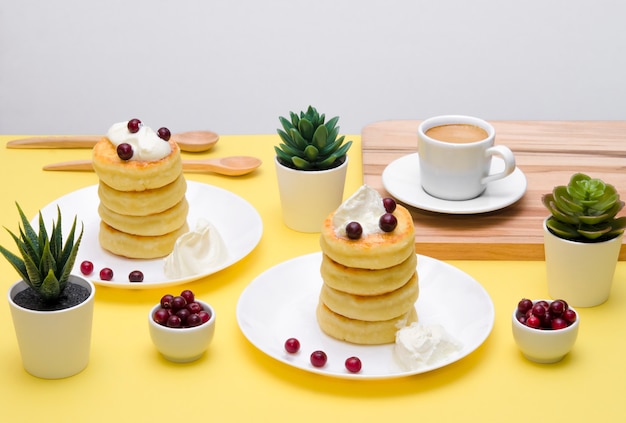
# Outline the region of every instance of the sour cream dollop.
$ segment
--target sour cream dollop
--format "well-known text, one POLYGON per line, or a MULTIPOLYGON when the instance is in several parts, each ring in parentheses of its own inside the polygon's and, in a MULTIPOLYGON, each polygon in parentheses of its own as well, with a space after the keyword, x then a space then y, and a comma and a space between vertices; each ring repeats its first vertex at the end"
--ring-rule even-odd
POLYGON ((450 336, 448 332, 440 324, 425 324, 417 322, 401 329, 396 334, 396 341, 394 347, 394 353, 399 363, 407 370, 413 371, 442 362, 461 349, 461 344, 450 336))
POLYGON ((156 161, 168 156, 171 152, 170 143, 159 137, 157 133, 148 126, 142 125, 137 133, 132 133, 128 130, 127 121, 113 124, 109 129, 107 133, 107 137, 116 147, 122 143, 126 143, 132 146, 133 154, 131 160, 144 161, 156 161))
POLYGON ((211 223, 201 218, 197 221, 195 229, 180 236, 176 242, 173 251, 166 257, 164 265, 164 272, 167 278, 178 279, 208 272, 219 267, 226 260, 228 256, 226 247, 218 231, 211 223))
POLYGON ((379 221, 381 216, 386 213, 382 199, 379 193, 375 190, 367 185, 363 185, 351 196, 340 205, 333 216, 333 225, 337 236, 346 237, 346 225, 353 221, 358 222, 361 226, 363 231, 361 236, 366 236, 370 234, 383 232, 379 226, 379 221))

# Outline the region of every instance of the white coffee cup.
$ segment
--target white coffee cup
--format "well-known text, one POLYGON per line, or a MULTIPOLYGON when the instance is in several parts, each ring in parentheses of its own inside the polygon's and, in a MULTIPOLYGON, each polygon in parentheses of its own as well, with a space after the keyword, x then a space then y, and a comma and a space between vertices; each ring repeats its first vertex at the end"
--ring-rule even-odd
POLYGON ((515 157, 508 147, 501 145, 495 145, 495 130, 492 125, 481 119, 469 116, 455 115, 443 115, 424 120, 418 127, 418 148, 421 184, 424 191, 435 197, 446 200, 469 200, 481 195, 489 183, 503 178, 511 174, 516 168, 515 157), (491 162, 494 155, 504 159, 504 171, 490 174, 491 162))

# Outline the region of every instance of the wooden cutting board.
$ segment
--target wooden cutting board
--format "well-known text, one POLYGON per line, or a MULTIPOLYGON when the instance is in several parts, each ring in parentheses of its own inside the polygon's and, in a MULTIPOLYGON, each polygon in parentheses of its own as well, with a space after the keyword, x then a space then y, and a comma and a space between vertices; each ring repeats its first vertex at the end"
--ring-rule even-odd
MULTIPOLYGON (((465 215, 444 214, 425 211, 409 206, 416 226, 416 252, 443 260, 465 259, 470 260, 544 260, 542 221, 548 214, 541 202, 542 194, 551 192, 555 185, 566 185, 573 173, 582 172, 614 185, 626 201, 626 121, 491 121, 496 130, 496 144, 508 145, 515 154, 517 166, 525 174, 528 184, 526 193, 519 201, 504 209, 483 214, 465 215)), ((416 120, 379 121, 363 128, 362 139, 364 182, 386 196, 390 196, 384 188, 381 175, 386 166, 394 160, 408 154, 417 152, 416 132, 420 121, 416 120)), ((626 246, 622 244, 619 260, 626 260, 626 246)))

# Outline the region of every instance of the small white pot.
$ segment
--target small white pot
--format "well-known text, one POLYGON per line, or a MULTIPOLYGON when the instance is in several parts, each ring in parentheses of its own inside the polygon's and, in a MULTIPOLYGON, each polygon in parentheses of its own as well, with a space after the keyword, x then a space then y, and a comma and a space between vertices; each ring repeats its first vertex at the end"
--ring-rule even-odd
POLYGON ((200 358, 206 351, 214 336, 216 324, 216 316, 215 311, 212 306, 205 302, 197 299, 195 301, 201 304, 205 310, 209 312, 211 317, 208 321, 198 326, 185 328, 172 328, 160 325, 154 321, 153 315, 156 310, 162 306, 158 303, 152 307, 148 315, 149 329, 150 337, 158 351, 169 361, 181 363, 191 362, 200 358))
MULTIPOLYGON (((537 329, 529 327, 519 321, 517 317, 517 308, 513 311, 512 318, 512 331, 514 339, 522 353, 527 359, 534 362, 546 364, 561 361, 565 355, 567 355, 573 347, 577 339, 579 328, 580 316, 577 312, 577 319, 569 326, 562 329, 553 330, 537 329)), ((573 307, 569 307, 573 310, 576 311, 573 307)), ((539 301, 535 300, 533 304, 539 301)))
POLYGON ((321 232, 322 225, 325 218, 340 205, 343 199, 343 194, 348 164, 348 156, 343 164, 335 168, 321 171, 304 171, 292 169, 282 165, 275 156, 275 163, 281 203, 283 219, 288 228, 301 232, 321 232))
POLYGON ((89 297, 81 304, 64 310, 46 311, 38 311, 26 309, 16 304, 13 300, 16 294, 28 288, 27 284, 21 280, 12 285, 8 292, 8 300, 24 369, 34 376, 47 379, 56 379, 68 377, 76 374, 85 369, 88 363, 90 354, 92 323, 95 292, 95 288, 92 282, 82 277, 70 274, 69 281, 87 287, 90 291, 89 297))
POLYGON ((548 230, 545 218, 543 222, 545 255, 548 289, 549 295, 554 299, 563 299, 573 306, 578 307, 592 307, 604 303, 610 295, 614 274, 622 242, 623 235, 607 241, 594 243, 584 243, 567 240, 557 237, 548 230))

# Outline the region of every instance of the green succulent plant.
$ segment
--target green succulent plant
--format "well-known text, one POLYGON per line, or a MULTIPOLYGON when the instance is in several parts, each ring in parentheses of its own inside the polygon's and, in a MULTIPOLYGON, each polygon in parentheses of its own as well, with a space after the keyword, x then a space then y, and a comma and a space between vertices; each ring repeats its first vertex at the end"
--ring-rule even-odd
POLYGON ((309 106, 306 112, 295 113, 290 111, 290 119, 279 117, 283 129, 276 129, 283 142, 274 148, 279 162, 288 167, 299 170, 327 170, 338 166, 344 162, 346 154, 352 145, 352 141, 344 142, 344 136, 338 136, 339 127, 337 125, 339 117, 335 117, 326 122, 324 113, 320 115, 314 107, 309 106))
POLYGON ((546 194, 542 197, 543 203, 552 215, 546 220, 546 225, 551 232, 561 238, 575 241, 588 242, 598 242, 614 238, 625 231, 626 225, 626 217, 615 218, 616 214, 625 206, 614 186, 605 183, 599 179, 593 179, 584 173, 576 173, 571 178, 567 186, 556 186, 552 193, 546 194))
POLYGON ((53 222, 52 232, 49 237, 43 219, 41 212, 39 212, 39 233, 37 234, 22 211, 21 207, 17 204, 22 224, 19 231, 19 236, 7 229, 17 245, 21 258, 0 245, 0 251, 16 270, 25 283, 35 291, 46 302, 55 302, 64 290, 75 261, 83 233, 84 225, 76 242, 74 242, 76 223, 76 216, 64 246, 62 234, 62 221, 60 209, 57 207, 58 214, 56 223, 53 222))

